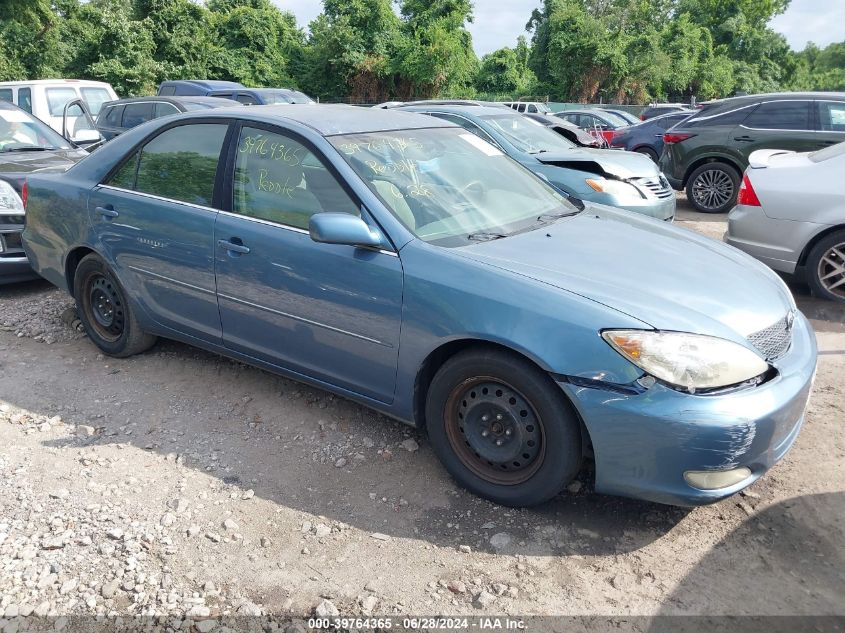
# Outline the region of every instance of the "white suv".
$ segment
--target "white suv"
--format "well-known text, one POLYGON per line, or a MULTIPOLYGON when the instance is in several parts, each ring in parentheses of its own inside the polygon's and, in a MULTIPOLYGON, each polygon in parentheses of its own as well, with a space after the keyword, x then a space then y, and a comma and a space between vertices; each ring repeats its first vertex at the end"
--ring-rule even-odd
POLYGON ((546 103, 540 102, 535 102, 521 101, 519 102, 502 102, 502 103, 521 113, 551 114, 552 112, 546 103))
MULTIPOLYGON (((59 133, 63 133, 63 117, 67 103, 80 98, 87 106, 92 117, 96 118, 103 103, 117 99, 117 95, 110 84, 103 82, 68 79, 16 81, 0 82, 0 100, 8 101, 39 118, 59 133)), ((92 127, 87 118, 79 107, 68 109, 67 135, 73 141, 89 136, 88 130, 92 127)))

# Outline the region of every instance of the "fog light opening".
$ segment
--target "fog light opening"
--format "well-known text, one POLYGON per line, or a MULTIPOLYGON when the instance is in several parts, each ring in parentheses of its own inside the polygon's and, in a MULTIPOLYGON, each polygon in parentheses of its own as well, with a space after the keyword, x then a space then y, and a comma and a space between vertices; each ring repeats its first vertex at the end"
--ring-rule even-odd
POLYGON ((735 469, 719 471, 685 471, 684 478, 689 485, 702 490, 714 490, 731 487, 750 477, 752 473, 750 469, 746 467, 735 468, 735 469))

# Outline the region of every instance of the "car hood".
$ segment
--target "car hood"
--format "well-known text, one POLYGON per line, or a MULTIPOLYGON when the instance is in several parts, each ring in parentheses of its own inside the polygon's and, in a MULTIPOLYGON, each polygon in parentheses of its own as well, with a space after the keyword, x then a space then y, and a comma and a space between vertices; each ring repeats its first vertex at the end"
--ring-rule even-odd
POLYGON ((644 155, 622 150, 613 150, 582 148, 574 148, 568 151, 558 152, 550 152, 533 155, 540 162, 545 164, 577 169, 594 173, 609 175, 619 179, 626 179, 642 177, 656 177, 659 172, 653 161, 644 155), (598 170, 590 167, 591 164, 598 167, 598 170))
POLYGON ((0 152, 0 174, 20 174, 36 172, 46 172, 65 171, 89 154, 83 150, 73 149, 66 150, 23 152, 0 152))
MULTIPOLYGON (((510 271, 587 298, 626 314, 656 329, 699 333, 743 342, 748 335, 774 324, 795 307, 785 283, 763 265, 738 250, 716 241, 664 223, 599 205, 589 205, 584 212, 532 231, 460 248, 461 254, 476 261, 510 271)), ((597 329, 607 326, 597 322, 597 329)))

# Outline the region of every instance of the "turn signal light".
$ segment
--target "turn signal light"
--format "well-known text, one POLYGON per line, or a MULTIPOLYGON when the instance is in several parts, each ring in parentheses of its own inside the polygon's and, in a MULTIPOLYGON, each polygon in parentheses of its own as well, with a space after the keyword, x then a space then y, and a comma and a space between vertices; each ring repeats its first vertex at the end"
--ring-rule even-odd
POLYGON ((760 207, 761 204, 746 173, 744 174, 743 179, 738 192, 737 201, 737 205, 754 206, 760 207))

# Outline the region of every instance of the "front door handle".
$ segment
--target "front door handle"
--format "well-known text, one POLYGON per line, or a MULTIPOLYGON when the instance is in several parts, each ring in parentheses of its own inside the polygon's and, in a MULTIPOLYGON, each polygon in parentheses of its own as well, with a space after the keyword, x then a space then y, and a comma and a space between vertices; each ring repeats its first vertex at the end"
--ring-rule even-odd
POLYGON ((734 137, 735 142, 736 141, 743 142, 753 142, 755 139, 749 136, 745 135, 744 136, 734 137))
POLYGON ((250 252, 250 249, 242 244, 238 238, 232 238, 232 240, 238 240, 237 242, 223 239, 218 240, 218 245, 230 252, 235 253, 242 254, 246 254, 250 252))
POLYGON ((96 213, 100 215, 104 220, 109 220, 118 217, 119 213, 109 204, 104 206, 97 206, 95 209, 96 213))

